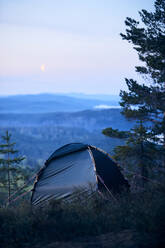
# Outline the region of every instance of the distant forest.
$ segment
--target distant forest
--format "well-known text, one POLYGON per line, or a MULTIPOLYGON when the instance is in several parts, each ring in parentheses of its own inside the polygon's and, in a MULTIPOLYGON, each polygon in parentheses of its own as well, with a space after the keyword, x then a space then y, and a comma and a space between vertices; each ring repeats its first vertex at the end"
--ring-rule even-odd
POLYGON ((26 157, 23 163, 30 166, 34 167, 38 165, 42 165, 43 163, 54 150, 65 144, 75 142, 79 142, 91 144, 99 147, 113 154, 113 148, 124 143, 121 140, 107 137, 102 134, 102 130, 108 126, 122 130, 129 130, 133 125, 133 121, 129 122, 126 118, 122 116, 119 109, 108 109, 106 110, 89 110, 72 113, 58 113, 12 114, 0 114, 0 131, 2 135, 7 129, 12 135, 12 140, 16 141, 16 146, 20 153, 26 157))

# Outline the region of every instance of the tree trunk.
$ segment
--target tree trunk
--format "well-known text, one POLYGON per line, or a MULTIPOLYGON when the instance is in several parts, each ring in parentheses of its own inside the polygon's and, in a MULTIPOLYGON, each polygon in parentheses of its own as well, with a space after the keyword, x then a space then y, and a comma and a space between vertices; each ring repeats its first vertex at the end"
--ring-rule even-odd
POLYGON ((144 187, 146 182, 147 182, 148 173, 146 165, 144 162, 144 145, 142 141, 140 145, 141 152, 140 157, 140 161, 141 175, 142 187, 144 187))
POLYGON ((163 124, 163 166, 165 169, 165 113, 164 111, 163 124))
POLYGON ((10 182, 11 184, 10 179, 10 167, 9 156, 9 152, 8 154, 7 161, 7 165, 8 179, 8 205, 10 202, 11 191, 11 187, 10 182))
MULTIPOLYGON (((165 169, 165 111, 163 114, 163 166, 165 169)), ((164 83, 164 97, 165 95, 165 81, 164 83)), ((164 100, 164 107, 165 105, 165 96, 163 100, 164 100)), ((165 70, 163 72, 164 74, 164 78, 165 76, 165 70)))
MULTIPOLYGON (((147 170, 147 166, 144 161, 144 152, 145 154, 144 148, 144 144, 143 135, 144 134, 140 133, 141 138, 140 147, 140 162, 141 174, 142 182, 142 186, 143 188, 146 182, 147 182, 148 172, 147 170)), ((142 128, 143 126, 142 119, 140 122, 140 127, 142 128)))

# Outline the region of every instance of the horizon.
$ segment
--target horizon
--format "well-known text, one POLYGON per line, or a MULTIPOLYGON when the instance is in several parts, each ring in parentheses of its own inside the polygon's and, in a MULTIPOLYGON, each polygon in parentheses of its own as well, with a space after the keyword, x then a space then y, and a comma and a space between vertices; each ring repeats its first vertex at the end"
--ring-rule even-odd
POLYGON ((75 92, 68 92, 64 93, 64 92, 42 92, 38 93, 30 93, 14 94, 7 94, 1 95, 0 93, 0 97, 4 97, 17 96, 29 96, 34 95, 32 96, 39 95, 59 95, 63 96, 68 95, 74 97, 74 95, 76 96, 80 95, 81 96, 106 96, 110 97, 108 96, 114 97, 112 96, 116 97, 120 97, 119 95, 115 94, 109 94, 91 93, 75 92))

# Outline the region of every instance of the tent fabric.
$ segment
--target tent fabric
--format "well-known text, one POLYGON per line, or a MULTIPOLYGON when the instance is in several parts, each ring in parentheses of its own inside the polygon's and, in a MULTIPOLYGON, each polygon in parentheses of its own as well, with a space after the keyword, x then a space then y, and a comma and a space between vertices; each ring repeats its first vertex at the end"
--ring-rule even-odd
POLYGON ((124 178, 115 162, 103 151, 93 146, 81 144, 82 143, 73 143, 64 146, 54 152, 46 162, 44 167, 39 172, 34 185, 33 190, 31 201, 32 205, 37 205, 49 200, 54 199, 62 199, 67 197, 71 197, 76 188, 82 188, 86 191, 90 184, 94 190, 105 190, 105 185, 110 190, 116 192, 120 192, 120 190, 123 185, 128 186, 127 182, 124 178))
POLYGON ((104 184, 106 185, 107 188, 116 193, 120 193, 121 189, 123 185, 127 187, 128 187, 128 183, 124 178, 115 162, 104 152, 101 150, 91 147, 91 150, 95 161, 96 169, 96 173, 99 175, 98 180, 98 187, 100 191, 105 190, 106 190, 104 184), (101 178, 104 182, 105 183, 103 184, 99 178, 101 178))
POLYGON ((53 159, 64 156, 68 154, 70 154, 76 151, 79 151, 87 149, 88 145, 87 145, 80 143, 73 143, 69 144, 68 146, 68 144, 56 150, 49 158, 46 162, 47 163, 48 163, 53 159))
POLYGON ((41 200, 56 198, 56 199, 63 198, 67 196, 71 195, 74 190, 79 187, 87 187, 91 183, 96 189, 97 185, 96 180, 96 176, 93 169, 93 163, 91 160, 90 155, 88 150, 84 150, 67 155, 63 157, 57 158, 56 160, 52 160, 47 168, 42 172, 35 188, 35 193, 32 200, 34 205, 38 204, 41 200))

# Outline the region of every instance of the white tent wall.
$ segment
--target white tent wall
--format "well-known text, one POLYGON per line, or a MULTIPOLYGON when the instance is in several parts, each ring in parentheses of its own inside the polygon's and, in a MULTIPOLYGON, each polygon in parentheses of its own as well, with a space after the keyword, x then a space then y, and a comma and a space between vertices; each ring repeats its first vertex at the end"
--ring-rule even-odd
POLYGON ((94 187, 93 189, 97 190, 97 180, 94 168, 95 166, 91 157, 90 153, 88 149, 82 151, 78 151, 65 156, 53 160, 42 170, 38 180, 35 185, 32 198, 32 205, 36 205, 46 200, 63 198, 68 195, 72 194, 75 188, 84 187, 89 187, 90 183, 94 187))

